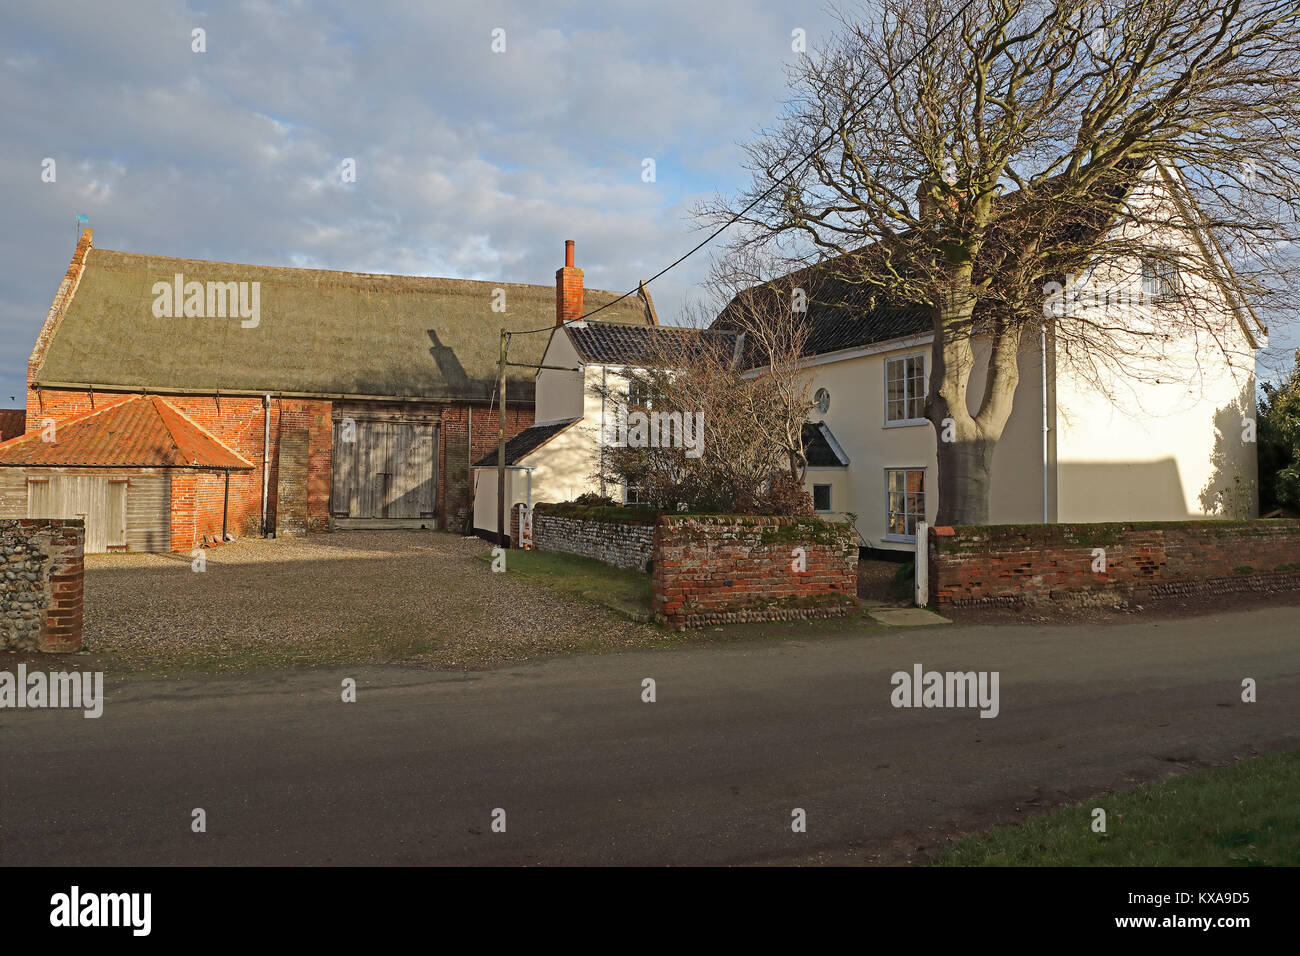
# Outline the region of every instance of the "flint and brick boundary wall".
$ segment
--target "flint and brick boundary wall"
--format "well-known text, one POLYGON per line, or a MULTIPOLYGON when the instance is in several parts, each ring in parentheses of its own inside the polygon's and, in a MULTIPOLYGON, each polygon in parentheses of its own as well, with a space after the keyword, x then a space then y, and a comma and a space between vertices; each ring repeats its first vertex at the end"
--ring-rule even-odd
POLYGON ((853 526, 814 518, 717 515, 662 515, 654 529, 653 610, 658 620, 671 628, 682 629, 737 622, 829 617, 845 614, 857 607, 858 544, 853 526), (803 548, 802 563, 795 558, 797 548, 803 548))
MULTIPOLYGON (((653 557, 654 527, 651 523, 578 517, 547 511, 545 505, 534 506, 532 528, 533 548, 542 551, 566 553, 594 559, 615 567, 639 571, 648 571, 653 557)), ((519 537, 518 515, 523 506, 517 506, 511 530, 512 539, 518 547, 519 537)))
POLYGON ((81 519, 2 519, 0 523, 0 613, 0 649, 72 652, 81 649, 82 639, 84 568, 84 525, 81 519))
POLYGON ((1241 521, 1218 520, 1166 522, 932 527, 928 541, 930 600, 941 607, 986 606, 1116 606, 1175 596, 1300 589, 1300 520, 1273 519, 1241 521))

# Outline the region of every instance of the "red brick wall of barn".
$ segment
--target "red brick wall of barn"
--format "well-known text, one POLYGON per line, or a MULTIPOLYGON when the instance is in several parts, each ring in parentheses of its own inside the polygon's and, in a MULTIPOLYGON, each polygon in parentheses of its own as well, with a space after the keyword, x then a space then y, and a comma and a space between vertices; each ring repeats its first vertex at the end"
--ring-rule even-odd
MULTIPOLYGON (((306 473, 304 512, 306 531, 328 531, 332 472, 333 402, 321 400, 272 397, 270 420, 271 428, 267 513, 270 526, 299 525, 298 514, 279 516, 280 440, 288 432, 306 432, 306 463, 286 462, 294 473, 306 473)), ((231 472, 227 529, 236 537, 261 533, 263 410, 259 396, 197 396, 161 395, 164 400, 210 432, 255 466, 252 471, 231 472)), ((468 463, 490 452, 496 446, 498 415, 484 406, 456 403, 424 406, 422 417, 432 417, 440 422, 437 505, 440 529, 459 530, 469 507, 472 476, 468 463), (472 408, 473 439, 468 435, 472 408)), ((173 472, 172 549, 186 551, 205 541, 220 541, 224 476, 220 474, 178 472, 173 472)), ((57 423, 125 401, 139 394, 29 388, 27 395, 26 431, 39 431, 45 418, 57 423)), ((506 434, 508 439, 533 424, 533 407, 506 405, 506 434)), ((377 408, 401 407, 392 403, 364 403, 377 408)))
MULTIPOLYGON (((494 408, 456 404, 444 408, 441 423, 438 504, 439 526, 446 530, 459 531, 468 514, 472 492, 473 472, 469 462, 478 460, 497 448, 499 412, 494 408), (468 441, 471 410, 473 427, 472 441, 468 441)), ((534 423, 533 406, 514 406, 506 404, 506 435, 507 441, 534 423)))
POLYGON ((332 473, 332 444, 333 438, 332 403, 327 401, 296 399, 273 400, 273 422, 270 494, 277 516, 277 527, 292 527, 296 530, 324 531, 329 529, 329 507, 332 473), (282 466, 287 466, 291 473, 305 476, 305 488, 292 489, 292 504, 285 502, 287 514, 280 514, 281 496, 279 492, 282 466), (300 457, 290 461, 291 454, 282 455, 281 442, 286 433, 303 432, 308 440, 301 444, 300 457))
POLYGON ((189 551, 197 540, 196 529, 197 475, 188 472, 176 471, 171 475, 171 514, 170 518, 171 550, 176 551, 189 551))
MULTIPOLYGON (((231 472, 227 528, 235 537, 261 533, 263 411, 261 398, 244 396, 188 396, 164 395, 164 400, 214 435, 255 466, 252 470, 231 472)), ((224 474, 195 473, 178 470, 173 473, 171 537, 173 550, 188 550, 205 540, 220 541, 224 485, 224 474)), ((39 431, 45 418, 57 423, 134 398, 135 394, 126 393, 91 393, 87 391, 28 389, 27 431, 39 431)), ((272 399, 271 410, 271 490, 267 521, 273 520, 275 499, 274 470, 281 413, 288 409, 295 413, 301 401, 272 399)), ((324 480, 328 488, 328 450, 325 451, 326 469, 324 480)), ((317 402, 325 408, 324 416, 329 419, 329 402, 317 402)))
POLYGON ((23 435, 25 431, 25 409, 0 409, 0 441, 23 435))

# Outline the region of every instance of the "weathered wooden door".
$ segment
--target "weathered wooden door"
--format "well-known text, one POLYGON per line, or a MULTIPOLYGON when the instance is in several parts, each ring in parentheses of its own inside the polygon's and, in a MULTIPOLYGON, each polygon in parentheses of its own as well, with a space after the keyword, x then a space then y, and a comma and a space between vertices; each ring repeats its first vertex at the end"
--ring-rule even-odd
POLYGON ((28 482, 28 518, 81 518, 85 525, 84 553, 103 553, 112 548, 124 548, 126 544, 126 510, 127 480, 83 475, 53 475, 43 478, 30 478, 28 482))
POLYGON ((376 519, 419 519, 435 516, 438 431, 435 424, 407 422, 358 421, 350 423, 335 422, 331 511, 336 517, 376 519))

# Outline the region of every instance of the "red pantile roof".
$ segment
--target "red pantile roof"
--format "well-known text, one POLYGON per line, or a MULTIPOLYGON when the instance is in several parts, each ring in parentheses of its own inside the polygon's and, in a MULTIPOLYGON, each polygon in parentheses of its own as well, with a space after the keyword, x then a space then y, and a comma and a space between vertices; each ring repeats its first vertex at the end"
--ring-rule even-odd
POLYGON ((54 432, 55 441, 43 441, 40 430, 0 443, 0 466, 36 466, 216 468, 246 470, 255 467, 169 404, 154 396, 139 396, 109 407, 59 423, 54 432))

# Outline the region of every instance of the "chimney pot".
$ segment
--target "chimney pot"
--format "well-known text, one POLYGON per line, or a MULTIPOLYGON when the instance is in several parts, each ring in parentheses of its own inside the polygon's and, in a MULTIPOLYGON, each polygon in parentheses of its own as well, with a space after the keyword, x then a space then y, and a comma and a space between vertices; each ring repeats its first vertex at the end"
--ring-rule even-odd
POLYGON ((575 252, 574 250, 575 244, 574 240, 565 240, 565 267, 570 268, 574 267, 575 263, 575 252))

